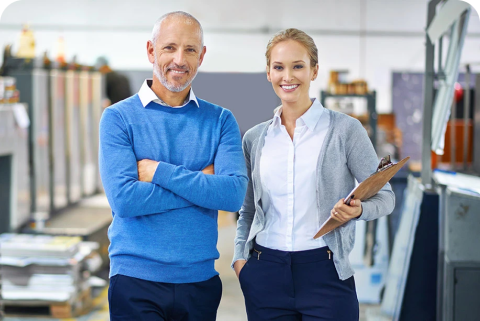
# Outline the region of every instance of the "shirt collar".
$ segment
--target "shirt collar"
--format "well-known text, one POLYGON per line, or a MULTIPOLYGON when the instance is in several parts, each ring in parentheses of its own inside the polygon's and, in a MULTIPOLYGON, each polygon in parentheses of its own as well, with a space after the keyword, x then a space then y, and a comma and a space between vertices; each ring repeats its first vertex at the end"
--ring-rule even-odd
POLYGON ((281 116, 283 110, 283 106, 279 106, 275 111, 274 117, 273 119, 272 128, 279 127, 281 124, 281 120, 280 116, 281 116))
POLYGON ((152 83, 152 79, 146 79, 143 83, 138 93, 140 99, 144 108, 152 101, 161 105, 174 108, 179 108, 183 107, 189 103, 190 101, 194 101, 198 108, 199 104, 195 95, 192 88, 190 90, 189 95, 184 102, 182 106, 176 106, 174 107, 170 106, 162 100, 155 94, 151 88, 152 83))
MULTIPOLYGON (((322 114, 324 109, 320 102, 317 99, 313 98, 311 107, 297 120, 297 125, 304 124, 312 131, 314 130, 322 114)), ((272 128, 280 127, 281 123, 281 119, 280 117, 282 113, 283 107, 281 106, 275 111, 274 118, 272 124, 272 128)))
POLYGON ((314 98, 313 100, 312 98, 312 106, 299 118, 304 122, 308 129, 312 131, 314 130, 320 118, 323 113, 324 108, 318 100, 314 98))

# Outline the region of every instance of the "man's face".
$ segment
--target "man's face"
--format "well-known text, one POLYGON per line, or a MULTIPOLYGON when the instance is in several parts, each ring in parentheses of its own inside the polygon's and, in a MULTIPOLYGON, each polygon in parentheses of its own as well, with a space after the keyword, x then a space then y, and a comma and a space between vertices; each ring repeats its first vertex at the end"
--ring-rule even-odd
POLYGON ((155 76, 166 89, 173 92, 180 92, 188 88, 195 77, 204 57, 205 50, 201 42, 201 37, 198 26, 193 23, 189 23, 183 19, 174 17, 168 18, 162 22, 159 34, 153 47, 153 53, 149 48, 149 58, 153 65, 153 71, 155 76))

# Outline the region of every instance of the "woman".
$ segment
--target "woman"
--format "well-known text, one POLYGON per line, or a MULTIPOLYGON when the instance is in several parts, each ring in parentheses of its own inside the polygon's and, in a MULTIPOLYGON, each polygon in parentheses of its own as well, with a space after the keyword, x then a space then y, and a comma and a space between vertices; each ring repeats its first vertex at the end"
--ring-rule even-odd
POLYGON ((318 56, 315 44, 311 37, 298 29, 288 29, 274 35, 267 45, 267 77, 283 104, 276 111, 273 119, 255 126, 244 135, 243 146, 250 180, 245 200, 238 220, 233 267, 239 279, 244 296, 249 320, 358 320, 359 313, 352 268, 349 263, 348 256, 354 245, 355 219, 372 220, 392 212, 394 205, 394 194, 388 184, 375 196, 363 202, 355 200, 349 205, 343 204, 343 198, 355 187, 355 179, 361 182, 376 170, 378 162, 376 154, 366 132, 358 120, 344 114, 325 109, 318 101, 309 99, 310 82, 316 79, 318 72, 318 56), (321 238, 312 239, 323 223, 329 216, 345 224, 321 238))

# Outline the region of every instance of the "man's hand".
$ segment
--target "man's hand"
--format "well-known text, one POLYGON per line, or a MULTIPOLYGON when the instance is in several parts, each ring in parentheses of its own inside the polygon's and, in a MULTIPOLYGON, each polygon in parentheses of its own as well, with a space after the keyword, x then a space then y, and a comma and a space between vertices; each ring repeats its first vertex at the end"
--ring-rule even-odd
POLYGON ((239 278, 240 271, 242 270, 247 261, 245 260, 237 260, 234 264, 234 268, 237 278, 239 278))
POLYGON ((214 175, 214 165, 212 164, 208 166, 202 170, 203 173, 209 175, 214 175))
POLYGON ((351 200, 350 205, 344 204, 344 199, 339 200, 331 211, 331 217, 336 220, 342 223, 345 223, 351 220, 351 219, 359 217, 362 213, 361 201, 357 199, 351 200))
POLYGON ((155 173, 156 170, 159 163, 159 162, 148 159, 144 159, 137 162, 138 173, 138 177, 139 181, 146 182, 151 182, 155 173))

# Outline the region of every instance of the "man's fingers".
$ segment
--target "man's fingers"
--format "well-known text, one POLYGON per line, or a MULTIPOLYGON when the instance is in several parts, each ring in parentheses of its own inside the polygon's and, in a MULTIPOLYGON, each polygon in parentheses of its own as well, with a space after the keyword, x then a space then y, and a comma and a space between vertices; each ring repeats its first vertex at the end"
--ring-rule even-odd
POLYGON ((137 162, 137 170, 138 172, 139 180, 145 182, 151 182, 155 173, 156 170, 159 163, 159 162, 152 160, 148 159, 144 159, 137 162))
POLYGON ((204 174, 208 174, 213 175, 214 173, 214 166, 215 165, 211 164, 209 165, 202 170, 202 171, 204 174))

